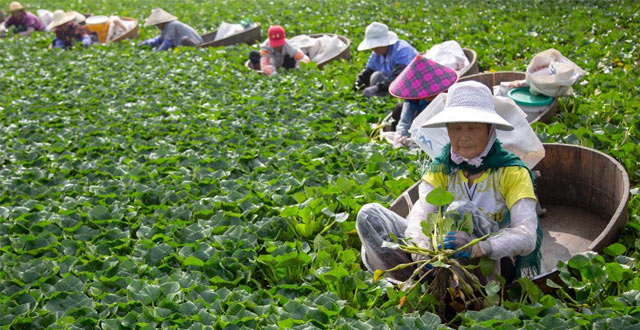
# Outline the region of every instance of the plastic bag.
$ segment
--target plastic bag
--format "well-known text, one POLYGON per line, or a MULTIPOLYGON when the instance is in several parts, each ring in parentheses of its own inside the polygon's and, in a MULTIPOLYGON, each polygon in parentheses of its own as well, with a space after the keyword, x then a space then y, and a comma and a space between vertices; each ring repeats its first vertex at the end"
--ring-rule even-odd
MULTIPOLYGON (((502 143, 504 148, 515 154, 523 160, 529 168, 533 168, 545 155, 544 147, 526 119, 526 114, 517 106, 513 100, 503 97, 493 96, 494 106, 497 113, 514 127, 514 130, 508 131, 496 130, 497 137, 502 143)), ((449 141, 448 133, 446 128, 422 128, 421 125, 444 109, 447 93, 442 93, 437 96, 417 118, 413 121, 410 131, 413 141, 433 159, 439 155, 442 149, 449 141)))
POLYGON ((531 92, 537 94, 541 94, 554 97, 573 96, 573 90, 571 86, 576 82, 584 75, 585 71, 564 56, 558 51, 554 49, 549 49, 535 55, 527 68, 526 75, 526 80, 531 92))
POLYGON ((214 40, 215 41, 243 32, 246 29, 240 24, 232 24, 224 22, 222 22, 216 33, 214 40))
POLYGON ((456 71, 460 71, 470 64, 470 63, 461 46, 455 40, 450 40, 433 46, 425 53, 425 57, 450 68, 456 71))

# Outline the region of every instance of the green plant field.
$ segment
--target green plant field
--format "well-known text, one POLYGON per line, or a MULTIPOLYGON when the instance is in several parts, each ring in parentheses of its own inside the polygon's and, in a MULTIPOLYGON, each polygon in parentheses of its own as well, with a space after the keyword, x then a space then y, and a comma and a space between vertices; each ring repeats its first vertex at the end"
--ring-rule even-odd
MULTIPOLYGON (((252 46, 205 49, 180 48, 165 53, 134 47, 137 42, 157 34, 155 27, 143 28, 138 40, 69 51, 45 50, 53 35, 40 34, 24 39, 0 38, 0 328, 5 329, 272 329, 283 328, 310 329, 522 328, 620 328, 640 326, 640 283, 637 263, 640 258, 640 80, 640 3, 633 1, 314 1, 195 1, 76 1, 23 1, 33 9, 71 9, 92 14, 114 14, 143 19, 158 5, 202 32, 213 30, 223 21, 235 22, 248 18, 263 25, 282 24, 289 34, 328 32, 342 34, 352 41, 350 62, 333 62, 320 71, 313 66, 267 78, 249 72, 243 65, 252 46), (428 312, 396 308, 403 294, 385 281, 375 281, 360 262, 360 242, 354 230, 357 211, 366 202, 389 203, 420 177, 423 157, 378 141, 371 124, 379 123, 395 103, 391 98, 367 100, 351 90, 356 75, 364 66, 369 53, 355 52, 368 22, 382 21, 422 52, 436 43, 451 39, 477 52, 480 71, 524 70, 534 53, 555 47, 589 73, 575 87, 576 98, 560 100, 558 113, 551 124, 533 124, 543 142, 562 142, 595 148, 613 156, 625 166, 632 182, 629 221, 618 241, 602 255, 584 254, 561 266, 564 289, 551 297, 523 280, 521 291, 499 306, 461 313, 449 323, 428 312)), ((5 11, 9 2, 0 2, 5 11)))

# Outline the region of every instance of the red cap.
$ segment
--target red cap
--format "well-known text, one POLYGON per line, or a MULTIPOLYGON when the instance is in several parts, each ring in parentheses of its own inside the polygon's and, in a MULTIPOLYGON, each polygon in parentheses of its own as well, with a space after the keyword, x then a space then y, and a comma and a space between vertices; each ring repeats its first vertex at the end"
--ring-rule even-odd
POLYGON ((279 47, 284 45, 285 43, 285 37, 286 37, 285 33, 284 28, 278 25, 273 25, 275 26, 270 26, 268 30, 268 36, 270 47, 279 47))

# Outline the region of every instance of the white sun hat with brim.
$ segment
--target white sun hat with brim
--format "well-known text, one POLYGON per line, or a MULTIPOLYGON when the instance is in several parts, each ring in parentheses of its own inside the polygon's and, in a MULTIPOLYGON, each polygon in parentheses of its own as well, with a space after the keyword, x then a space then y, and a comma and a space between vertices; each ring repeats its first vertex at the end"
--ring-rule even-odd
POLYGON ((497 130, 511 131, 514 127, 495 111, 493 97, 488 87, 481 83, 474 81, 467 81, 452 85, 449 89, 444 108, 442 111, 425 122, 421 127, 445 127, 449 123, 479 123, 494 124, 497 130))
POLYGON ((384 24, 377 22, 373 22, 366 27, 365 34, 365 38, 359 45, 357 49, 359 51, 369 50, 374 48, 388 46, 395 44, 398 40, 397 34, 393 32, 388 30, 388 27, 384 24))
POLYGON ((159 24, 166 23, 177 20, 177 17, 176 17, 172 15, 160 8, 157 8, 153 9, 151 14, 146 20, 144 25, 147 26, 154 26, 159 24))
POLYGON ((47 30, 51 30, 56 28, 64 24, 73 20, 74 20, 75 16, 74 14, 70 14, 66 13, 63 11, 58 9, 54 11, 51 23, 47 26, 47 30))

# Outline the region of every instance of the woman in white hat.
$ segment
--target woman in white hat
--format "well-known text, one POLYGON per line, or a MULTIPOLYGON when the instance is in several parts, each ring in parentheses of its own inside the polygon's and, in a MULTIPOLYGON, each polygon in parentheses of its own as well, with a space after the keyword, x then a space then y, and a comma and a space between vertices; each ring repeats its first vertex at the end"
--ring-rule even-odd
MULTIPOLYGON (((533 186, 534 177, 522 160, 502 147, 501 142, 496 139, 496 130, 512 130, 513 126, 495 112, 490 90, 481 83, 471 81, 455 84, 449 88, 444 110, 426 122, 423 127, 446 127, 450 140, 441 153, 430 165, 420 184, 420 197, 406 219, 401 217, 379 204, 366 204, 358 213, 356 227, 362 243, 362 260, 369 270, 389 269, 399 264, 411 262, 420 256, 410 255, 400 250, 382 247, 382 241, 391 241, 390 234, 409 240, 421 247, 431 249, 431 244, 422 231, 420 223, 431 213, 437 211, 437 207, 426 202, 426 196, 435 188, 441 187, 454 194, 454 201, 447 209, 457 211, 462 214, 471 213, 474 224, 473 236, 461 231, 447 233, 444 240, 444 246, 447 250, 460 248, 475 238, 495 231, 489 238, 457 254, 457 258, 468 260, 485 256, 497 261, 493 271, 509 280, 523 276, 532 276, 540 272, 540 247, 542 236, 536 212, 536 199, 533 186)), ((391 274, 392 278, 401 281, 408 279, 414 269, 407 268, 391 274)))
POLYGON ((154 38, 143 41, 138 45, 144 45, 149 46, 159 51, 166 50, 180 45, 185 46, 196 46, 202 43, 203 40, 199 34, 191 27, 178 21, 176 17, 159 8, 152 9, 151 15, 146 19, 145 26, 151 26, 155 25, 161 31, 160 35, 154 38))
POLYGON ((418 53, 414 47, 404 40, 400 40, 394 32, 389 31, 387 25, 373 21, 366 29, 365 34, 365 39, 358 45, 358 51, 372 50, 371 54, 364 70, 358 76, 354 88, 356 90, 364 89, 362 93, 365 97, 378 96, 387 96, 390 83, 405 69, 418 53))
POLYGON ((22 5, 18 2, 12 2, 9 7, 9 11, 11 15, 7 20, 2 23, 3 30, 11 27, 15 27, 18 36, 26 36, 35 31, 43 31, 45 27, 41 20, 38 17, 31 13, 26 11, 22 5))
POLYGON ((94 41, 84 27, 79 25, 74 22, 77 16, 74 12, 65 13, 64 11, 60 10, 54 11, 52 22, 47 26, 47 30, 52 30, 55 32, 56 36, 51 45, 51 47, 64 49, 74 47, 74 42, 78 41, 81 42, 83 46, 90 46, 94 41))

